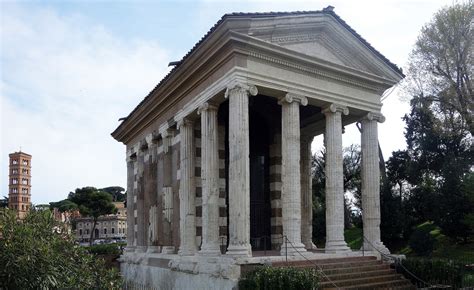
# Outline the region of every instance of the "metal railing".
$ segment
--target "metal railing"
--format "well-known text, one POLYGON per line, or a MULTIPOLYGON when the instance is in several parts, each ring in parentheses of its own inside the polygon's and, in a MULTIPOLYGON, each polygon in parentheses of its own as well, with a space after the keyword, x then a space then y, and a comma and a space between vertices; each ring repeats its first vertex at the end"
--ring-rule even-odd
POLYGON ((364 249, 365 247, 364 243, 367 242, 368 245, 380 254, 382 259, 386 261, 392 261, 392 263, 394 263, 396 267, 401 267, 404 271, 404 272, 408 274, 414 279, 419 282, 423 285, 427 286, 427 288, 439 288, 447 286, 445 285, 432 285, 423 280, 417 276, 409 270, 404 266, 401 259, 393 255, 384 253, 381 251, 376 247, 363 235, 363 242, 362 244, 363 254, 365 253, 364 249))

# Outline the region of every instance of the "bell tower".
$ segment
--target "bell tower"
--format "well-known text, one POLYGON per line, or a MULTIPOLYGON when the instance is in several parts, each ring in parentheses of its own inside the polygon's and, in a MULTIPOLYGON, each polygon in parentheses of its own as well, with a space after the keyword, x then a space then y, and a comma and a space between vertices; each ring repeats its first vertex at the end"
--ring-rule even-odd
POLYGON ((21 220, 25 217, 31 206, 31 162, 32 156, 26 153, 20 151, 9 154, 9 192, 8 207, 17 211, 18 216, 21 220))

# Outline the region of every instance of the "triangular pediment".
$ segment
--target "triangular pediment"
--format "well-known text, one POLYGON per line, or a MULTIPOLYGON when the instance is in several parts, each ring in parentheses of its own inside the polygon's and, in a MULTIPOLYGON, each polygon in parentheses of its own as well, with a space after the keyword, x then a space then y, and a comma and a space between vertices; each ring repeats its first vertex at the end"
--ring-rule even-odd
POLYGON ((396 74, 383 58, 375 52, 373 48, 370 48, 359 38, 335 19, 328 15, 307 15, 304 17, 275 17, 270 20, 258 20, 252 23, 249 33, 252 36, 273 44, 332 63, 348 67, 365 72, 391 79, 397 78, 396 74))

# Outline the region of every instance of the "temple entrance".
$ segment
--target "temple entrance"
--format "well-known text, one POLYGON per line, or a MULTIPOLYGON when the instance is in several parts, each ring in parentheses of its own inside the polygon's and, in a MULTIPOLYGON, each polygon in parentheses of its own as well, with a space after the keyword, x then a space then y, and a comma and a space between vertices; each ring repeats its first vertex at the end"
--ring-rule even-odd
POLYGON ((251 106, 250 112, 250 239, 252 250, 267 250, 271 249, 271 213, 269 172, 270 166, 269 154, 270 136, 271 131, 266 120, 258 112, 260 108, 253 110, 251 106))

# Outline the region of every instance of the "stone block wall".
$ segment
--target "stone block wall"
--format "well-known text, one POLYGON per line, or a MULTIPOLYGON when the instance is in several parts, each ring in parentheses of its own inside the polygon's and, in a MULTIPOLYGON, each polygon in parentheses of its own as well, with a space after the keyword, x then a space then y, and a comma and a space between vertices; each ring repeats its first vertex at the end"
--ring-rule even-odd
POLYGON ((281 134, 274 134, 273 141, 270 147, 270 188, 271 210, 271 231, 272 249, 279 250, 282 242, 282 232, 283 234, 282 220, 281 188, 282 184, 281 179, 281 134))

